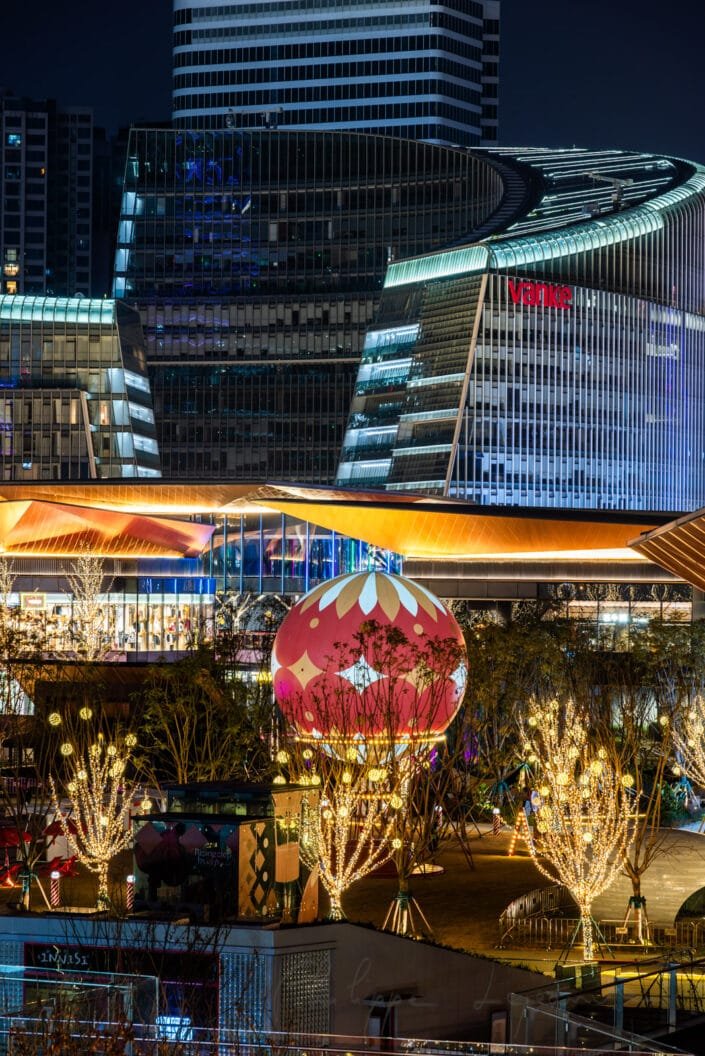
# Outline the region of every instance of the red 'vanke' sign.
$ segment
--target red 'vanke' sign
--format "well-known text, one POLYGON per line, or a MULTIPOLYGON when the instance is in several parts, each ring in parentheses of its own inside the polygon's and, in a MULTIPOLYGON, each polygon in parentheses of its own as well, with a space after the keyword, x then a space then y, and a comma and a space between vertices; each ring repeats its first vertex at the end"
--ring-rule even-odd
POLYGON ((573 290, 568 286, 561 286, 527 280, 515 281, 509 278, 508 283, 509 293, 514 304, 539 305, 552 308, 567 309, 572 306, 573 290))

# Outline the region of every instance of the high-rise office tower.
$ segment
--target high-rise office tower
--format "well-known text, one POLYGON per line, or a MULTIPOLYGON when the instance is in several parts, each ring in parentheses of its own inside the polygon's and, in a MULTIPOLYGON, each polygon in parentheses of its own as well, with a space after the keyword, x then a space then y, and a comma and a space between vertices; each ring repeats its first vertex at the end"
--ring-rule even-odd
POLYGON ((50 294, 68 296, 90 293, 93 123, 91 110, 76 108, 61 108, 52 100, 32 100, 0 93, 0 293, 50 294))
POLYGON ((269 127, 288 129, 348 129, 463 146, 491 144, 497 139, 497 108, 500 0, 260 0, 174 0, 173 115, 176 126, 206 129, 269 127))
POLYGON ((332 483, 366 330, 372 321, 389 261, 435 250, 481 229, 501 203, 503 184, 497 167, 465 150, 388 137, 342 132, 133 130, 130 138, 115 262, 114 295, 138 306, 142 317, 164 475, 332 483))

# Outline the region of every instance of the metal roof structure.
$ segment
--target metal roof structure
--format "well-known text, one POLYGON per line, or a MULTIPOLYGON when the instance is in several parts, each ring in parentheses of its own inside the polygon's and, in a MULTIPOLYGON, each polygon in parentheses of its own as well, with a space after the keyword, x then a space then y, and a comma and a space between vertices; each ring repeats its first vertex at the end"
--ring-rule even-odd
POLYGON ((169 484, 157 479, 153 482, 97 481, 78 484, 0 482, 0 549, 9 554, 42 557, 74 554, 87 547, 106 556, 197 556, 207 545, 214 530, 213 524, 196 523, 192 518, 219 519, 268 510, 286 514, 410 558, 464 561, 484 559, 509 560, 642 561, 642 556, 629 548, 629 541, 640 532, 648 532, 669 518, 659 515, 605 511, 570 511, 477 506, 466 502, 408 494, 269 484, 189 483, 169 484))
POLYGON ((638 553, 693 585, 705 591, 705 507, 664 525, 651 530, 630 542, 630 546, 638 553))
POLYGON ((76 555, 88 551, 107 557, 196 557, 204 550, 214 529, 211 525, 136 514, 125 510, 109 510, 54 501, 25 499, 0 502, 0 551, 6 555, 39 558, 76 555))

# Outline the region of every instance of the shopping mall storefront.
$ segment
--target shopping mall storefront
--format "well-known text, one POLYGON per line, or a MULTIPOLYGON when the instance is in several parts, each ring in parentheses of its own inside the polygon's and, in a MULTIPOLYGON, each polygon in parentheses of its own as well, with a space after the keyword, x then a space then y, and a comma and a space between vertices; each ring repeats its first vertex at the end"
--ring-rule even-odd
MULTIPOLYGON (((101 659, 114 660, 171 658, 213 638, 216 628, 239 612, 238 599, 254 596, 296 596, 338 575, 373 568, 401 572, 401 558, 380 548, 284 514, 266 512, 209 518, 217 523, 201 557, 126 559, 103 559, 103 587, 96 601, 101 659)), ((42 652, 51 656, 78 657, 77 625, 80 615, 70 586, 76 562, 69 556, 61 560, 40 561, 21 558, 11 561, 13 588, 7 599, 15 621, 41 643, 42 652)))

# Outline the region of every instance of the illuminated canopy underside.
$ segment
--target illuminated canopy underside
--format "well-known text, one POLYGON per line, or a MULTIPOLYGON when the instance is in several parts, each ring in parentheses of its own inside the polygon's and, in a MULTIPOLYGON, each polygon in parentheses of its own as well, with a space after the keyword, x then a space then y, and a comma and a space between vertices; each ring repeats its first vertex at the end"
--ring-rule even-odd
POLYGON ((628 548, 628 540, 634 533, 633 524, 616 521, 594 521, 581 515, 565 516, 542 510, 539 516, 508 513, 506 509, 494 513, 486 508, 459 503, 457 513, 446 501, 418 503, 412 507, 378 507, 365 504, 338 503, 334 505, 311 502, 288 502, 281 500, 266 503, 273 508, 396 552, 408 558, 439 560, 508 559, 554 560, 558 558, 580 560, 640 560, 639 556, 628 548))
POLYGON ((106 556, 193 556, 203 551, 215 529, 178 518, 200 515, 237 517, 247 512, 275 511, 412 558, 435 560, 530 560, 620 561, 645 559, 629 547, 629 541, 640 532, 649 532, 668 518, 654 515, 491 508, 456 501, 389 492, 353 492, 340 489, 252 484, 168 484, 160 481, 127 483, 122 481, 78 484, 0 483, 0 548, 11 554, 44 557, 73 554, 86 546, 106 556))
POLYGON ((206 545, 213 531, 212 526, 138 515, 121 511, 110 511, 47 501, 22 500, 0 502, 0 551, 17 556, 40 557, 71 556, 86 550, 108 557, 197 557, 206 545))
POLYGON ((652 561, 698 588, 705 590, 705 507, 662 527, 657 528, 632 541, 631 546, 649 560, 652 561))

